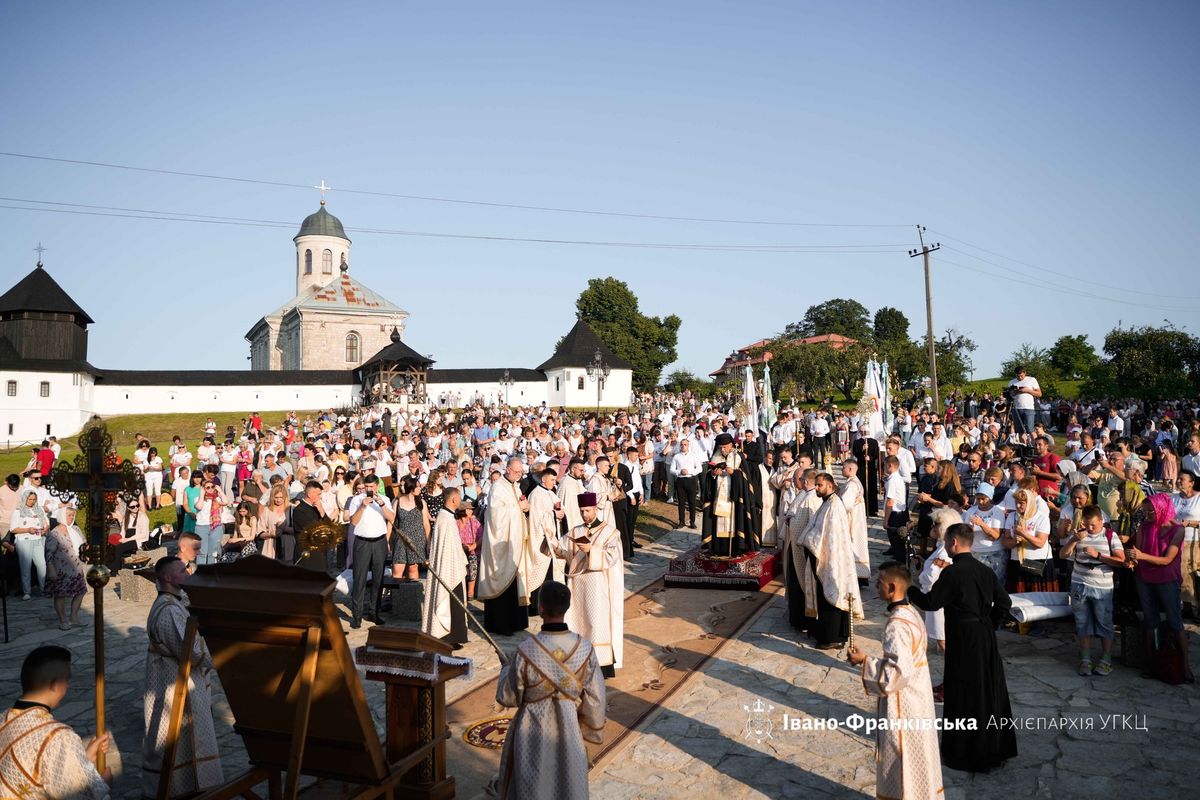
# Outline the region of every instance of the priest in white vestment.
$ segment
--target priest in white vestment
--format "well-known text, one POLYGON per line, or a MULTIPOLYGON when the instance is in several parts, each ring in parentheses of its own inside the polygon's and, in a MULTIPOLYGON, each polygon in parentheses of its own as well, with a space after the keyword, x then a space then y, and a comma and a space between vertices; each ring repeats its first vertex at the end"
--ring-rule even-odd
POLYGON ((585 800, 589 796, 587 751, 584 742, 602 743, 606 716, 606 690, 595 650, 585 636, 569 629, 570 612, 574 607, 571 594, 562 583, 546 582, 539 597, 539 609, 543 622, 541 632, 521 642, 511 662, 502 667, 496 690, 496 701, 503 706, 518 709, 509 727, 501 753, 498 778, 487 788, 487 795, 505 800, 543 800, 550 798, 585 800))
POLYGON ((590 641, 595 649, 599 663, 608 677, 612 677, 622 664, 623 646, 623 607, 624 603, 623 556, 620 532, 612 523, 601 520, 597 514, 597 498, 590 492, 578 496, 583 523, 549 545, 549 550, 566 561, 566 584, 572 592, 572 603, 566 617, 567 624, 590 641))
POLYGON ((558 479, 557 470, 548 465, 538 476, 539 484, 530 494, 530 526, 531 594, 546 580, 554 580, 561 583, 564 579, 565 561, 555 557, 541 543, 557 541, 561 534, 561 522, 565 515, 556 487, 558 479))
POLYGON ((528 587, 530 582, 528 500, 521 492, 519 485, 524 473, 524 464, 520 458, 515 457, 508 460, 503 477, 493 482, 489 490, 479 557, 479 571, 476 589, 476 597, 485 602, 484 627, 490 632, 508 636, 528 627, 530 596, 528 587))
POLYGON ((455 649, 466 643, 468 635, 465 610, 454 599, 433 573, 437 574, 465 605, 468 568, 467 558, 459 535, 456 513, 461 504, 461 492, 456 486, 443 490, 444 506, 439 512, 430 538, 428 564, 430 572, 426 579, 421 630, 425 633, 456 645, 455 649))
POLYGON ((163 557, 155 566, 159 593, 149 613, 146 625, 148 644, 145 666, 144 707, 145 726, 142 753, 142 796, 160 798, 159 787, 177 678, 182 657, 192 662, 174 765, 166 798, 190 794, 224 782, 213 720, 210 681, 215 675, 210 655, 202 638, 197 635, 190 653, 183 652, 185 632, 189 614, 183 598, 182 586, 189 576, 185 564, 176 557, 163 557))
POLYGON ((844 461, 842 467, 845 480, 839 492, 849 516, 850 534, 852 541, 858 579, 870 579, 870 564, 865 499, 863 487, 857 476, 858 465, 856 459, 850 458, 844 461))
POLYGON ((56 645, 44 645, 34 649, 26 657, 21 669, 21 695, 12 708, 0 715, 0 797, 27 800, 109 800, 110 788, 93 764, 99 751, 109 752, 110 735, 93 739, 86 745, 69 725, 56 721, 52 713, 67 697, 71 676, 71 651, 56 645))
POLYGON ((821 499, 821 506, 810 520, 800 539, 808 560, 807 568, 800 577, 805 601, 805 614, 810 620, 808 629, 820 649, 838 649, 847 641, 851 613, 856 618, 862 618, 862 608, 846 509, 836 491, 836 482, 829 473, 820 473, 816 480, 816 493, 821 499))
POLYGON ((877 713, 881 723, 900 722, 899 727, 880 724, 876 732, 877 797, 911 800, 934 800, 942 797, 943 787, 937 730, 931 726, 926 730, 919 721, 935 721, 937 717, 926 653, 926 631, 921 612, 909 603, 905 595, 912 579, 904 565, 895 564, 881 569, 879 577, 879 595, 888 605, 889 617, 883 633, 883 657, 869 657, 855 646, 848 648, 847 657, 851 664, 862 666, 862 682, 867 693, 878 697, 877 713), (905 720, 917 721, 916 725, 904 725, 905 720))

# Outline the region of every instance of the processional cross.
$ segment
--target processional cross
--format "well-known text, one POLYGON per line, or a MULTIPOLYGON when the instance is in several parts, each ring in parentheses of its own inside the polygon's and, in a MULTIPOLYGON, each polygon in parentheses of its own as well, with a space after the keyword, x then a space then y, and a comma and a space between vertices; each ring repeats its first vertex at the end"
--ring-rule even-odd
MULTIPOLYGON (((96 736, 102 736, 105 731, 105 681, 103 592, 112 574, 108 568, 109 544, 106 537, 106 520, 114 509, 118 497, 128 502, 141 496, 144 491, 144 478, 129 460, 120 463, 112 447, 112 437, 103 423, 94 423, 85 428, 79 437, 80 452, 71 464, 62 459, 55 464, 49 477, 49 492, 61 499, 76 498, 81 509, 86 509, 85 524, 86 528, 85 543, 81 548, 80 558, 91 565, 86 574, 87 583, 94 589, 94 623, 96 718, 96 736)), ((97 754, 97 768, 102 774, 105 768, 105 755, 102 751, 97 754)))

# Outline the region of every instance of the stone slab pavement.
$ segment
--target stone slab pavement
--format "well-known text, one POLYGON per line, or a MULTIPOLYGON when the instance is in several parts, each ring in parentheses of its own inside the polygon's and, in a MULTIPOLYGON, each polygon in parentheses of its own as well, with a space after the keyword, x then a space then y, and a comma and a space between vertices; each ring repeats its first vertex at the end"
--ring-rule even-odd
MULTIPOLYGON (((874 741, 861 730, 783 730, 783 717, 848 720, 854 715, 873 716, 876 702, 864 694, 857 672, 844 661, 844 651, 826 652, 804 645, 788 623, 785 598, 780 595, 667 703, 628 746, 591 779, 593 800, 691 798, 733 799, 874 796, 874 741), (771 707, 772 735, 760 740, 747 731, 748 709, 759 700, 771 707)), ((1200 693, 1194 685, 1173 686, 1140 678, 1139 672, 1119 665, 1108 677, 1080 677, 1071 619, 1045 624, 1040 636, 998 633, 1015 718, 1036 718, 1017 733, 1019 756, 1000 769, 979 775, 943 770, 947 798, 1097 798, 1101 797, 1176 798, 1193 793, 1194 735, 1200 724, 1200 693)), ((867 619, 855 626, 856 642, 877 656, 886 608, 871 588, 863 590, 867 619)), ((881 564, 887 542, 881 528, 871 528, 872 564, 881 564)), ((930 659, 934 682, 940 682, 944 661, 933 646, 930 659)), ((1199 664, 1198 628, 1190 624, 1192 664, 1199 664)))

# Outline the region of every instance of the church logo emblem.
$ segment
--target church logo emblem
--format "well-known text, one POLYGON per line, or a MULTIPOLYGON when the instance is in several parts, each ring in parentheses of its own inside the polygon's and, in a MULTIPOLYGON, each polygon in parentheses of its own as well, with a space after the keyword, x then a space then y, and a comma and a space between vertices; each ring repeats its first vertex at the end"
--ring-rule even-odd
POLYGON ((769 715, 774 711, 775 706, 765 703, 761 698, 757 698, 752 705, 743 705, 743 709, 747 712, 747 719, 743 738, 753 738, 760 744, 767 739, 772 738, 773 724, 769 715))

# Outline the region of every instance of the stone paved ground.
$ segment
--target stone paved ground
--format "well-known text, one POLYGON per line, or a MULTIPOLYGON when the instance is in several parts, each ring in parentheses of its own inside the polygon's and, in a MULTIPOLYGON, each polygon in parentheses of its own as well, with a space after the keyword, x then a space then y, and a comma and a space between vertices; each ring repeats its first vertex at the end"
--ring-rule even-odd
MULTIPOLYGON (((785 600, 780 596, 667 704, 630 746, 592 778, 592 796, 597 800, 632 798, 761 798, 874 795, 873 739, 853 731, 781 731, 783 716, 846 719, 855 714, 873 714, 875 706, 840 652, 832 654, 800 644, 787 621, 785 600), (772 706, 773 734, 761 743, 746 735, 747 707, 759 699, 772 706)), ((994 773, 976 776, 945 769, 947 798, 1097 798, 1101 797, 1176 798, 1191 794, 1194 786, 1194 734, 1200 721, 1200 693, 1195 686, 1172 686, 1139 677, 1139 672, 1119 666, 1108 678, 1077 676, 1077 652, 1070 619, 1047 624, 1042 636, 1021 636, 1007 631, 998 634, 1015 717, 1093 719, 1093 729, 1071 728, 1018 731, 1019 757, 994 773), (1102 730, 1102 714, 1137 715, 1121 723, 1149 730, 1102 730)), ((878 656, 885 604, 864 590, 867 618, 854 631, 867 651, 878 656)), ((879 564, 886 541, 880 529, 872 529, 872 563, 879 564)), ((930 658, 935 682, 940 682, 944 660, 934 651, 930 658)), ((1200 664, 1196 625, 1191 625, 1191 663, 1200 664)))
MULTIPOLYGON (((799 645, 787 622, 783 598, 777 598, 668 702, 646 727, 593 773, 591 794, 599 800, 622 798, 762 798, 872 794, 874 776, 873 743, 859 731, 781 731, 782 716, 844 719, 874 710, 856 677, 838 656, 799 645), (761 743, 745 736, 746 707, 758 699, 773 706, 773 736, 761 743)), ((1094 728, 1018 732, 1019 758, 994 774, 975 776, 945 771, 948 798, 1111 797, 1134 792, 1140 800, 1181 797, 1189 794, 1194 732, 1200 719, 1200 695, 1195 686, 1169 687, 1121 667, 1107 678, 1077 676, 1071 624, 1047 624, 1045 636, 999 635, 1016 716, 1094 717, 1094 728), (1138 714, 1148 730, 1101 730, 1100 714, 1138 714)), ((123 603, 110 588, 106 597, 109 720, 124 766, 113 796, 133 798, 139 795, 144 623, 149 603, 123 603)), ((32 602, 9 602, 12 642, 0 647, 0 706, 6 707, 17 696, 20 659, 36 644, 56 641, 76 652, 73 693, 57 714, 86 736, 93 729, 91 628, 60 632, 48 602, 36 596, 32 602)), ((636 566, 626 574, 627 593, 658 578, 671 555, 695 543, 695 534, 677 530, 640 551, 636 566)), ((230 711, 218 688, 213 704, 227 775, 245 764, 239 740, 232 732, 230 711)), ((499 661, 474 632, 464 652, 476 660, 476 678, 448 684, 449 700, 495 674, 499 661)), ((855 629, 868 652, 877 653, 883 604, 867 600, 867 620, 855 629)), ((382 692, 377 684, 366 683, 367 698, 382 729, 382 692)), ((885 543, 879 530, 872 531, 874 563, 885 543)), ((352 648, 365 640, 367 628, 348 632, 352 648)), ((460 786, 460 797, 475 797, 478 787, 460 786)), ((940 679, 941 658, 930 656, 936 680, 940 679)), ((514 648, 518 638, 500 638, 499 645, 514 648)), ((84 604, 84 617, 90 622, 91 597, 84 604)), ((1192 663, 1200 663, 1193 635, 1192 663)))

